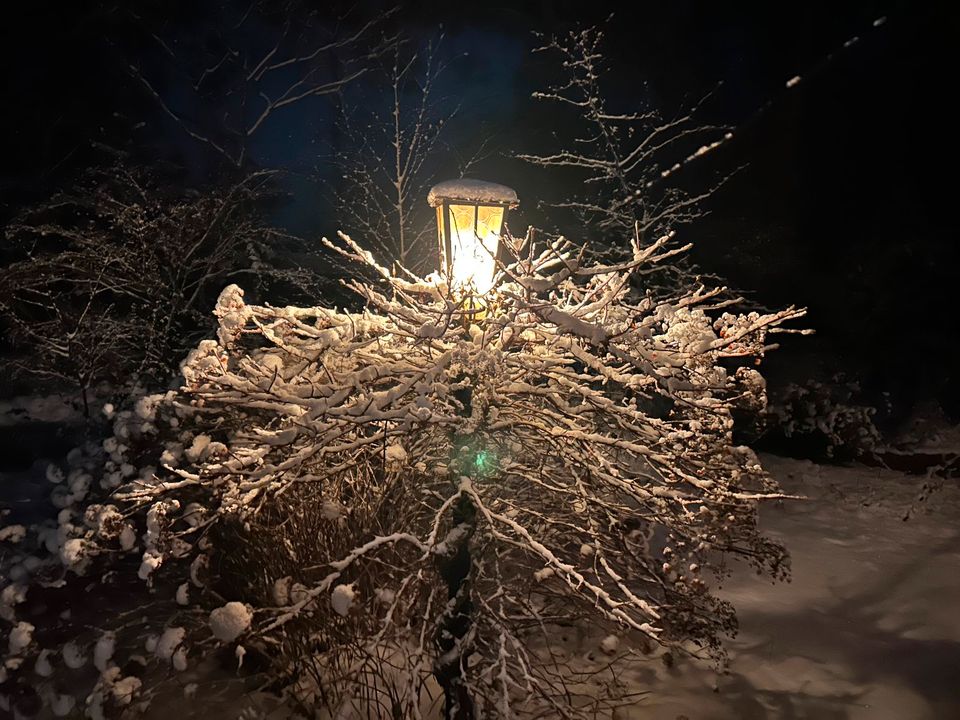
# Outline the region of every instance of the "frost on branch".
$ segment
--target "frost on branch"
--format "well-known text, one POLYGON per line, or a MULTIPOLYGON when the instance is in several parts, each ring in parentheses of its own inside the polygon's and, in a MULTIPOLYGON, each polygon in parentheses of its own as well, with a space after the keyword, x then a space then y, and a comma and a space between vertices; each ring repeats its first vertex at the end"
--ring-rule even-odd
MULTIPOLYGON (((39 568, 30 585, 62 575, 68 588, 99 577, 151 587, 151 614, 140 609, 121 628, 77 621, 77 650, 90 647, 99 664, 120 666, 132 653, 176 672, 219 643, 235 643, 237 663, 252 652, 292 705, 368 714, 375 703, 394 717, 417 717, 421 704, 441 691, 460 717, 595 716, 617 704, 615 688, 595 691, 607 670, 562 657, 549 640, 559 626, 595 626, 603 654, 622 663, 657 645, 722 655, 719 637, 735 628, 733 609, 710 592, 730 557, 739 557, 779 579, 787 573, 785 551, 757 532, 757 503, 782 496, 749 449, 732 445, 733 408, 762 406, 764 386, 755 366, 768 348, 768 335, 803 311, 737 315, 716 291, 699 286, 661 302, 629 296, 630 277, 672 256, 666 237, 645 247, 635 240, 630 259, 615 265, 588 266, 562 241, 507 265, 483 325, 470 324, 448 288, 414 277, 396 278, 345 235, 329 247, 380 275, 382 284, 348 283, 368 303, 365 312, 247 305, 238 286, 226 287, 217 306, 219 341, 205 340, 185 359, 182 391, 151 399, 150 420, 131 410, 116 413, 114 442, 99 451, 105 470, 131 464, 107 504, 96 482, 86 503, 101 506, 96 512, 67 512, 50 545, 51 552, 78 540, 84 566, 39 568), (94 624, 112 635, 89 635, 94 624)), ((11 640, 11 654, 52 649, 63 633, 39 625, 28 641, 11 640)), ((113 690, 121 679, 105 673, 98 681, 104 704, 129 702, 113 690)), ((16 624, 24 602, 12 592, 6 617, 16 624)), ((48 606, 59 590, 46 588, 48 606)))

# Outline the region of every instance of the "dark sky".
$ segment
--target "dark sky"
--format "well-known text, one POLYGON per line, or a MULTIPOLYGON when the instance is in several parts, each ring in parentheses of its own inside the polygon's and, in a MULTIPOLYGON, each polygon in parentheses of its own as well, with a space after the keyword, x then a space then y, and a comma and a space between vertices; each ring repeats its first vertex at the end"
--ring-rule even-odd
MULTIPOLYGON (((443 51, 451 62, 442 91, 467 109, 467 120, 455 131, 464 142, 490 132, 503 150, 482 166, 487 178, 515 185, 524 204, 515 222, 539 222, 535 200, 565 192, 564 179, 537 173, 511 158, 553 131, 551 114, 529 99, 552 71, 542 56, 531 54, 536 32, 548 33, 605 21, 611 101, 626 105, 639 100, 671 113, 714 89, 702 120, 734 125, 736 139, 683 181, 695 184, 714 174, 744 168, 708 202, 711 215, 687 230, 698 261, 768 304, 796 303, 809 306, 819 338, 791 342, 787 352, 821 374, 843 369, 862 378, 871 392, 886 390, 908 399, 934 397, 958 411, 958 337, 953 294, 960 257, 947 219, 956 170, 951 138, 957 20, 945 3, 718 3, 638 2, 624 10, 619 3, 547 2, 509 3, 402 3, 392 22, 417 42, 444 33, 443 51), (796 74, 803 80, 794 88, 784 86, 796 74)), ((23 203, 41 198, 102 157, 95 143, 129 148, 141 162, 171 162, 181 167, 183 183, 195 185, 215 177, 215 160, 169 121, 126 70, 131 62, 151 73, 176 97, 176 72, 163 67, 163 51, 151 35, 155 29, 179 48, 207 46, 225 26, 216 2, 40 2, 8 8, 1 39, 6 90, 3 117, 4 164, 0 176, 0 212, 7 216, 23 203)), ((275 118, 250 149, 256 164, 289 169, 295 178, 320 166, 330 142, 332 111, 328 99, 317 99, 275 118)), ((294 185, 296 194, 278 217, 307 237, 335 231, 335 213, 308 184, 294 185)), ((275 16, 257 24, 247 42, 268 43, 284 20, 275 16)), ((360 2, 349 22, 387 10, 393 3, 360 2)), ((318 4, 320 25, 335 22, 330 4, 318 4)), ((219 108, 192 108, 213 115, 219 108)))

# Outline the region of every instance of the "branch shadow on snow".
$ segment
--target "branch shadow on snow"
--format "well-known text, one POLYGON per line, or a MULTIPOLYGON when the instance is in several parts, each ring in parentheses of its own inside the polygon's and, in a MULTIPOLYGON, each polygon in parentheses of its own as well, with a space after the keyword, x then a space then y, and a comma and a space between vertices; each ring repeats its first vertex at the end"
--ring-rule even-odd
MULTIPOLYGON (((897 589, 909 587, 924 565, 905 561, 892 572, 883 572, 871 586, 853 596, 822 609, 811 608, 799 613, 749 612, 743 620, 750 633, 764 639, 737 651, 730 673, 720 680, 721 702, 743 720, 846 720, 855 709, 862 711, 870 708, 872 688, 905 688, 925 700, 936 718, 960 715, 960 700, 956 694, 957 669, 960 665, 960 642, 948 639, 920 639, 905 635, 917 626, 903 621, 894 629, 885 629, 890 602, 897 589)), ((960 552, 960 534, 933 546, 927 557, 931 559, 960 552)))

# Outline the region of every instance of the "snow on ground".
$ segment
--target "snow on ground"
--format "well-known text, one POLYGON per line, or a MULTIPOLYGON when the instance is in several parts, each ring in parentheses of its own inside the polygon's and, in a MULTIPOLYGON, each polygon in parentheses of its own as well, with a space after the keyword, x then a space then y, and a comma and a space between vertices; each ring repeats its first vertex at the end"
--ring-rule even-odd
POLYGON ((740 720, 943 720, 960 717, 960 524, 960 490, 951 483, 923 504, 915 502, 924 479, 876 468, 819 466, 808 462, 765 456, 764 463, 790 492, 802 494, 810 499, 768 508, 761 519, 767 533, 787 545, 793 559, 793 582, 775 585, 744 573, 732 578, 722 594, 736 605, 742 632, 728 644, 731 657, 729 674, 720 676, 682 661, 672 670, 657 668, 649 697, 623 717, 641 719, 740 720), (911 520, 901 520, 912 505, 911 520))
MULTIPOLYGON (((721 594, 736 604, 742 629, 738 637, 728 642, 731 659, 728 674, 721 675, 691 660, 680 660, 668 669, 657 652, 621 675, 633 691, 648 693, 634 707, 618 709, 617 720, 946 720, 960 715, 960 486, 950 481, 926 502, 916 502, 925 478, 875 468, 822 466, 807 462, 765 455, 763 462, 789 491, 809 498, 766 508, 761 519, 767 533, 787 545, 793 557, 793 582, 773 584, 744 570, 728 581, 721 594), (912 506, 909 521, 901 520, 912 506)), ((181 716, 217 720, 237 717, 240 681, 200 677, 196 700, 182 707, 181 716)), ((556 639, 570 653, 601 661, 603 636, 584 629, 556 639)), ((274 707, 265 697, 249 697, 249 702, 263 710, 274 707)), ((150 712, 160 718, 164 708, 158 701, 150 712)), ((288 716, 280 709, 265 716, 276 719, 288 716)), ((629 649, 623 639, 618 650, 629 649)))

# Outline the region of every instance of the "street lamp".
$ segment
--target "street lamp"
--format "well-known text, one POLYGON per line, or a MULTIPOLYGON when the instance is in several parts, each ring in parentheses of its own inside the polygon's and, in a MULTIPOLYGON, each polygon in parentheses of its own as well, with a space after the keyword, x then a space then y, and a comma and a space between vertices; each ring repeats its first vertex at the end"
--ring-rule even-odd
POLYGON ((460 179, 441 182, 429 191, 427 199, 430 206, 437 208, 437 216, 441 271, 453 293, 473 308, 484 308, 483 298, 492 288, 497 266, 496 261, 504 218, 508 209, 514 208, 519 204, 515 190, 503 185, 479 180, 460 179))

